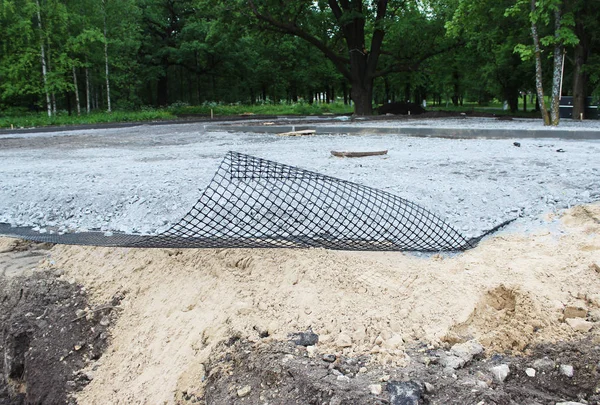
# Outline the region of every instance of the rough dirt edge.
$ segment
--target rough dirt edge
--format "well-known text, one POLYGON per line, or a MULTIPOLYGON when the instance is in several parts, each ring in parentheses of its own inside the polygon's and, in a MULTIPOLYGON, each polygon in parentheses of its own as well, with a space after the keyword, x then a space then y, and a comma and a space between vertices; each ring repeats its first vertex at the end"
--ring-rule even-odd
POLYGON ((76 403, 70 395, 86 385, 91 378, 79 372, 88 362, 98 360, 107 344, 108 334, 107 329, 113 313, 111 309, 118 305, 118 301, 113 301, 110 306, 89 309, 85 289, 81 285, 61 279, 62 271, 39 271, 33 266, 50 246, 45 244, 3 239, 0 243, 0 319, 0 349, 2 365, 0 372, 0 404, 53 404, 76 403))
POLYGON ((319 250, 145 250, 55 246, 45 264, 49 269, 61 269, 66 279, 73 279, 85 285, 95 302, 102 304, 121 292, 125 297, 121 304, 122 313, 113 330, 114 340, 96 369, 93 381, 77 396, 80 403, 172 403, 185 392, 190 397, 203 397, 205 366, 218 343, 233 336, 255 342, 267 333, 272 340, 286 340, 289 333, 311 329, 321 336, 315 353, 333 353, 349 357, 369 355, 372 362, 389 367, 405 366, 410 362, 405 349, 419 343, 434 348, 472 339, 482 342, 487 354, 524 351, 536 344, 578 338, 585 335, 563 321, 565 307, 582 308, 593 329, 587 335, 598 336, 596 322, 600 321, 600 204, 572 209, 562 218, 563 230, 558 232, 540 231, 531 235, 512 235, 493 238, 483 242, 478 248, 454 257, 435 256, 428 259, 397 253, 356 253, 319 250))

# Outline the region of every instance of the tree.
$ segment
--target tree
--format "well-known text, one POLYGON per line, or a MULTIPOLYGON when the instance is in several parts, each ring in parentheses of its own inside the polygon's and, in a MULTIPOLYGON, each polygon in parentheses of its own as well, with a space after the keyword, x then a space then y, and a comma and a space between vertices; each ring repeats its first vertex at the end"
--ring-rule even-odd
POLYGON ((559 109, 559 102, 561 95, 561 85, 563 66, 563 54, 565 46, 576 45, 579 41, 571 28, 574 24, 573 13, 565 9, 565 0, 519 0, 517 4, 507 10, 507 16, 522 13, 529 7, 529 18, 533 48, 522 44, 516 46, 515 51, 519 53, 523 59, 529 59, 533 57, 535 61, 535 71, 536 89, 539 105, 545 125, 557 126, 560 120, 559 109), (544 63, 543 56, 544 48, 552 49, 552 66, 551 103, 549 113, 545 101, 545 96, 543 80, 544 63))
POLYGON ((322 52, 351 84, 351 97, 355 104, 355 114, 360 115, 370 115, 372 111, 373 87, 374 79, 395 72, 414 70, 423 60, 440 52, 438 49, 429 50, 420 60, 411 60, 408 64, 405 58, 384 49, 384 40, 391 27, 403 18, 404 11, 418 9, 424 14, 433 13, 432 8, 419 2, 386 0, 363 1, 357 0, 332 0, 283 2, 271 0, 248 0, 243 2, 263 27, 284 34, 293 35, 306 41, 322 52), (382 55, 389 56, 392 60, 388 62, 385 68, 379 70, 379 62, 382 55))

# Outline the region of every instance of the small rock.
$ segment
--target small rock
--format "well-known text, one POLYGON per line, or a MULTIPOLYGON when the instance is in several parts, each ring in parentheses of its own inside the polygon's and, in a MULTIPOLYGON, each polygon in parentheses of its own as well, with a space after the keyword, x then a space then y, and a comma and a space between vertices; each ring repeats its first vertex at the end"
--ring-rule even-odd
POLYGON ((585 405, 584 403, 568 401, 569 402, 561 402, 555 404, 557 405, 585 405))
POLYGON ((491 368, 490 370, 496 381, 500 382, 504 382, 505 378, 506 379, 510 372, 510 367, 506 364, 502 364, 491 368))
POLYGON ((556 150, 556 152, 563 153, 565 152, 565 150, 561 148, 560 148, 556 150))
POLYGON ((549 370, 554 369, 556 363, 547 357, 543 357, 545 358, 535 360, 533 363, 533 367, 537 370, 549 370))
POLYGON ((249 385, 247 385, 237 390, 237 396, 241 398, 249 395, 252 389, 253 388, 249 385))
POLYGON ((337 338, 335 342, 336 346, 344 348, 344 347, 348 347, 352 346, 352 342, 351 338, 347 334, 341 333, 340 333, 337 338))
POLYGON ((322 358, 325 362, 331 363, 335 362, 336 358, 336 355, 332 354, 324 354, 322 358))
POLYGON ((341 376, 337 376, 336 380, 342 382, 348 383, 350 382, 350 378, 344 375, 339 375, 341 376))
POLYGON ((425 392, 429 394, 433 393, 435 392, 435 388, 433 384, 426 382, 424 384, 425 392))
POLYGON ((365 367, 360 367, 359 369, 359 373, 365 373, 369 370, 365 367))
POLYGON ((446 368, 451 369, 458 369, 462 367, 466 364, 465 360, 457 356, 451 355, 447 356, 445 356, 440 358, 440 364, 446 368))
POLYGON ((295 333, 290 335, 290 339, 294 343, 299 346, 313 346, 317 344, 319 339, 318 340, 318 335, 311 331, 301 332, 295 333))
POLYGON ((482 380, 477 380, 476 385, 480 388, 485 389, 489 388, 489 386, 487 382, 482 380))
POLYGON ((404 342, 401 336, 397 334, 394 334, 391 338, 387 340, 383 343, 383 347, 389 349, 393 350, 402 347, 404 342))
POLYGON ((412 381, 401 382, 397 381, 391 381, 386 384, 386 389, 390 394, 390 405, 419 405, 423 402, 421 400, 423 393, 422 387, 419 383, 412 381))
POLYGON ((108 326, 110 323, 110 319, 107 317, 103 317, 100 321, 100 325, 104 326, 108 326))
POLYGON ((536 374, 536 370, 532 368, 527 368, 525 371, 526 375, 533 378, 536 374))
POLYGON ((566 306, 563 312, 563 320, 566 320, 572 318, 586 318, 587 316, 587 310, 584 308, 572 306, 566 306))
POLYGON ((368 386, 370 393, 377 396, 382 394, 382 385, 380 384, 373 384, 368 386))
POLYGON ((513 144, 515 147, 519 147, 522 145, 518 142, 514 142, 513 144))
POLYGON ((76 317, 80 318, 85 316, 86 315, 86 311, 82 309, 79 309, 75 311, 75 313, 76 317))
POLYGON ((75 351, 79 351, 82 347, 81 345, 74 345, 74 349, 75 351))
POLYGON ((573 366, 569 365, 560 365, 560 373, 570 378, 573 377, 574 373, 574 369, 573 366))
POLYGON ((335 369, 331 369, 331 373, 336 376, 342 376, 343 374, 342 372, 334 368, 335 369))
POLYGON ((589 332, 592 328, 594 324, 593 323, 580 318, 568 318, 567 320, 566 318, 566 323, 570 325, 573 330, 580 332, 585 332, 583 333, 589 332))
POLYGON ((385 375, 381 377, 380 380, 381 382, 385 382, 389 381, 390 377, 390 375, 385 375))

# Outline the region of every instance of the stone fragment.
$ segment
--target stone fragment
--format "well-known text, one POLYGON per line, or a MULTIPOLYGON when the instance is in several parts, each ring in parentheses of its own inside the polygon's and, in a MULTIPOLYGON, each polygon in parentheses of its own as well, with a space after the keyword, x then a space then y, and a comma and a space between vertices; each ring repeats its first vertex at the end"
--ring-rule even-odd
POLYGON ((245 397, 249 395, 252 389, 253 388, 249 385, 247 385, 237 390, 237 396, 241 398, 245 397))
POLYGON ((433 384, 426 382, 424 384, 425 392, 429 394, 433 393, 435 392, 435 388, 433 384))
POLYGON ((423 394, 423 389, 420 383, 412 381, 407 381, 403 382, 397 381, 391 381, 386 384, 386 389, 390 394, 390 405, 421 405, 422 403, 421 399, 423 394))
POLYGON ((560 365, 560 373, 570 378, 573 377, 574 373, 574 369, 573 366, 569 365, 560 365))
POLYGON ((450 350, 450 354, 462 358, 465 362, 465 364, 472 360, 476 356, 483 353, 484 349, 482 345, 478 341, 472 340, 464 343, 455 344, 450 350))
POLYGON ((557 402, 556 405, 585 405, 584 403, 568 401, 569 402, 557 402))
POLYGON ((585 332, 583 333, 589 332, 592 328, 594 324, 581 318, 568 318, 567 320, 566 318, 566 323, 570 325, 573 330, 580 332, 585 332))
POLYGON ((506 364, 502 364, 491 368, 490 370, 495 380, 499 382, 504 382, 504 381, 510 373, 510 369, 508 365, 506 364))
POLYGON ((566 306, 563 312, 563 320, 569 319, 572 318, 586 318, 587 316, 587 310, 584 308, 572 306, 566 306))
POLYGON ((299 346, 313 346, 317 344, 319 339, 317 334, 311 331, 303 332, 294 333, 290 335, 290 340, 294 343, 299 346))
POLYGON ((554 361, 553 361, 547 357, 543 357, 545 358, 538 359, 533 362, 533 367, 537 370, 543 370, 547 371, 555 368, 556 365, 554 361))
POLYGON ((536 374, 536 370, 532 368, 527 368, 525 371, 526 375, 533 378, 536 374))
POLYGON ((312 358, 315 357, 316 349, 316 347, 314 346, 306 346, 306 350, 307 350, 308 357, 312 358))
POLYGON ((377 396, 382 394, 382 385, 380 384, 373 384, 368 386, 370 393, 377 396))
POLYGON ((335 342, 336 346, 343 348, 352 346, 352 342, 351 337, 344 333, 340 333, 337 338, 335 342))
POLYGON ((395 334, 394 335, 383 343, 383 347, 389 349, 394 350, 403 347, 404 342, 401 336, 402 335, 395 334))
POLYGON ((336 359, 336 355, 332 354, 324 354, 322 358, 324 362, 333 363, 336 359))
POLYGON ((348 383, 350 382, 350 378, 344 375, 341 375, 337 376, 336 380, 342 382, 348 383))

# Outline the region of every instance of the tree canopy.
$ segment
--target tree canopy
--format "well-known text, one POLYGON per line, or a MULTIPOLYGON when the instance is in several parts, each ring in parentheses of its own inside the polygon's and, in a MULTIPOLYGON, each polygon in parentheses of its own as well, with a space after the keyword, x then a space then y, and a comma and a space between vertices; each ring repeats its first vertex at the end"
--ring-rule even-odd
POLYGON ((352 102, 357 115, 372 114, 376 105, 393 101, 430 102, 460 104, 466 99, 484 104, 492 99, 506 101, 511 110, 523 109, 545 108, 546 94, 552 95, 548 123, 555 123, 559 95, 574 95, 576 116, 583 112, 586 96, 600 97, 600 36, 596 27, 600 17, 600 5, 584 0, 304 0, 289 2, 271 0, 0 0, 0 109, 19 107, 55 114, 63 110, 79 114, 95 110, 131 110, 146 106, 195 105, 210 102, 237 103, 352 102), (534 94, 539 102, 530 102, 534 94))

